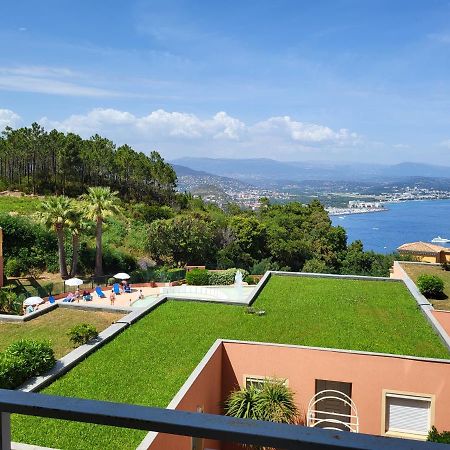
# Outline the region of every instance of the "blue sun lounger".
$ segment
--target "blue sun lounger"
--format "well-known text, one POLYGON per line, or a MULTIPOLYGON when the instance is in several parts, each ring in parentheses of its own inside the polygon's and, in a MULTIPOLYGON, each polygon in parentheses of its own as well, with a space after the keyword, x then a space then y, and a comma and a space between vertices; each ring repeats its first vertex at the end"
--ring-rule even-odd
POLYGON ((106 298, 106 296, 102 290, 100 286, 97 286, 95 289, 95 291, 99 297, 100 298, 106 298))
POLYGON ((120 292, 120 288, 118 283, 115 283, 113 286, 113 292, 117 295, 118 295, 122 292, 120 292))

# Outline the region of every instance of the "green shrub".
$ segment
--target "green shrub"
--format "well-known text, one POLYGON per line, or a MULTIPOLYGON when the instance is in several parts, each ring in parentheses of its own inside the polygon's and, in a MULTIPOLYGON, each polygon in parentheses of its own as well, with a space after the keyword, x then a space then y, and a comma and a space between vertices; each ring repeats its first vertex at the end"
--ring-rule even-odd
POLYGON ((209 283, 212 285, 230 285, 234 284, 237 271, 240 270, 242 274, 243 280, 248 276, 248 272, 246 270, 242 269, 231 268, 226 270, 218 272, 210 272, 210 278, 209 283))
POLYGON ((429 432, 427 437, 427 441, 440 443, 449 444, 450 444, 450 431, 446 431, 438 432, 439 431, 433 425, 431 429, 429 432))
POLYGON ((2 288, 0 291, 0 313, 13 314, 19 314, 21 310, 22 306, 21 300, 17 294, 10 288, 2 288))
POLYGON ((257 284, 258 281, 251 275, 247 275, 244 280, 248 285, 252 285, 257 284))
POLYGON ((23 266, 17 258, 11 257, 7 259, 5 266, 5 275, 9 277, 16 277, 20 276, 23 272, 23 266))
POLYGON ((311 273, 329 273, 330 269, 326 266, 325 262, 321 260, 313 258, 306 261, 302 269, 302 272, 311 273))
POLYGON ((202 269, 194 269, 186 273, 186 281, 188 285, 194 285, 198 286, 207 285, 209 284, 210 274, 208 270, 202 269))
POLYGON ((182 268, 173 268, 167 270, 169 281, 176 281, 184 279, 186 275, 186 270, 182 268))
POLYGON ((270 379, 266 379, 263 383, 262 387, 252 384, 248 387, 233 391, 229 396, 225 403, 225 411, 226 415, 234 417, 269 421, 281 423, 299 423, 299 411, 295 403, 293 391, 285 384, 283 380, 270 379))
POLYGON ((77 347, 81 345, 85 344, 98 336, 98 331, 93 325, 84 323, 73 326, 67 334, 68 334, 70 340, 74 347, 77 347))
POLYGON ((15 389, 31 377, 41 375, 51 369, 56 362, 53 351, 49 342, 43 342, 31 340, 21 340, 12 344, 2 353, 0 353, 0 388, 11 389, 15 389))
POLYGON ((444 287, 444 283, 442 279, 435 275, 421 274, 417 279, 417 285, 420 291, 425 297, 430 298, 439 298, 443 296, 444 287))
POLYGON ((266 273, 268 271, 276 271, 281 270, 280 265, 277 263, 273 262, 271 258, 265 258, 256 263, 251 267, 250 272, 251 274, 256 275, 262 275, 266 273))

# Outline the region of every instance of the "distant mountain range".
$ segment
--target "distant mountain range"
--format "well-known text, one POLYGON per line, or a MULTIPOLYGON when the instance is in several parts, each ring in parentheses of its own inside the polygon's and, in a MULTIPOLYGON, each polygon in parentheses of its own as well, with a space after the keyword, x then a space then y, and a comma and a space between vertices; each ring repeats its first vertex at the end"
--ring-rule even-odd
POLYGON ((247 183, 256 184, 261 181, 275 180, 285 182, 290 181, 299 182, 307 180, 328 181, 388 181, 399 180, 413 177, 434 178, 450 178, 450 167, 408 162, 392 165, 353 163, 341 163, 306 161, 302 162, 296 161, 286 162, 267 159, 248 159, 204 158, 184 157, 172 161, 178 174, 188 175, 189 170, 195 171, 189 175, 198 175, 200 173, 241 180, 247 183))

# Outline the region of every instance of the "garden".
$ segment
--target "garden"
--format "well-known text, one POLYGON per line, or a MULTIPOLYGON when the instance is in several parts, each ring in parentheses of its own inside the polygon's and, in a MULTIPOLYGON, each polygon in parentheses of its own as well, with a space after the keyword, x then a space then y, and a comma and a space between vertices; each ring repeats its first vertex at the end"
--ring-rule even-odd
POLYGON ((432 304, 435 309, 446 310, 450 310, 450 271, 445 269, 447 267, 427 264, 411 264, 403 263, 401 265, 409 277, 412 279, 414 283, 418 284, 419 277, 424 275, 436 277, 442 280, 442 290, 438 289, 437 293, 431 293, 431 295, 425 295, 432 304))
MULTIPOLYGON (((416 303, 403 283, 319 278, 272 276, 253 306, 266 311, 266 315, 247 314, 244 307, 183 301, 168 301, 126 330, 43 391, 48 394, 104 400, 163 407, 167 405, 217 338, 294 344, 441 358, 450 358, 449 354, 418 309, 416 303)), ((141 431, 22 416, 13 416, 13 440, 56 448, 85 449, 135 449, 146 433, 141 431)))
POLYGON ((71 351, 73 347, 67 334, 71 328, 77 324, 87 322, 95 326, 97 330, 101 331, 105 329, 118 319, 124 315, 119 313, 95 311, 87 311, 79 309, 74 309, 56 308, 56 309, 43 315, 23 323, 0 323, 0 352, 4 350, 13 343, 21 339, 30 339, 42 341, 49 340, 56 357, 59 358, 71 351))

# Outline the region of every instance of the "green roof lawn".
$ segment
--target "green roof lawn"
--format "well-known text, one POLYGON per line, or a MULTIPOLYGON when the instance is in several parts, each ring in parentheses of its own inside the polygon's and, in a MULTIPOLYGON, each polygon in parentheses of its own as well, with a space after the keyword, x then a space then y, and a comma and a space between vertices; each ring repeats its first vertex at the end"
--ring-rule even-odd
MULTIPOLYGON (((163 407, 167 405, 216 339, 220 338, 308 345, 443 358, 449 358, 449 354, 422 315, 403 283, 273 276, 259 296, 254 306, 267 311, 265 316, 245 315, 245 308, 236 306, 195 302, 168 301, 132 326, 43 391, 49 394, 122 402, 163 407)), ((13 416, 13 439, 17 441, 64 449, 134 449, 145 435, 142 431, 20 416, 13 416)))

